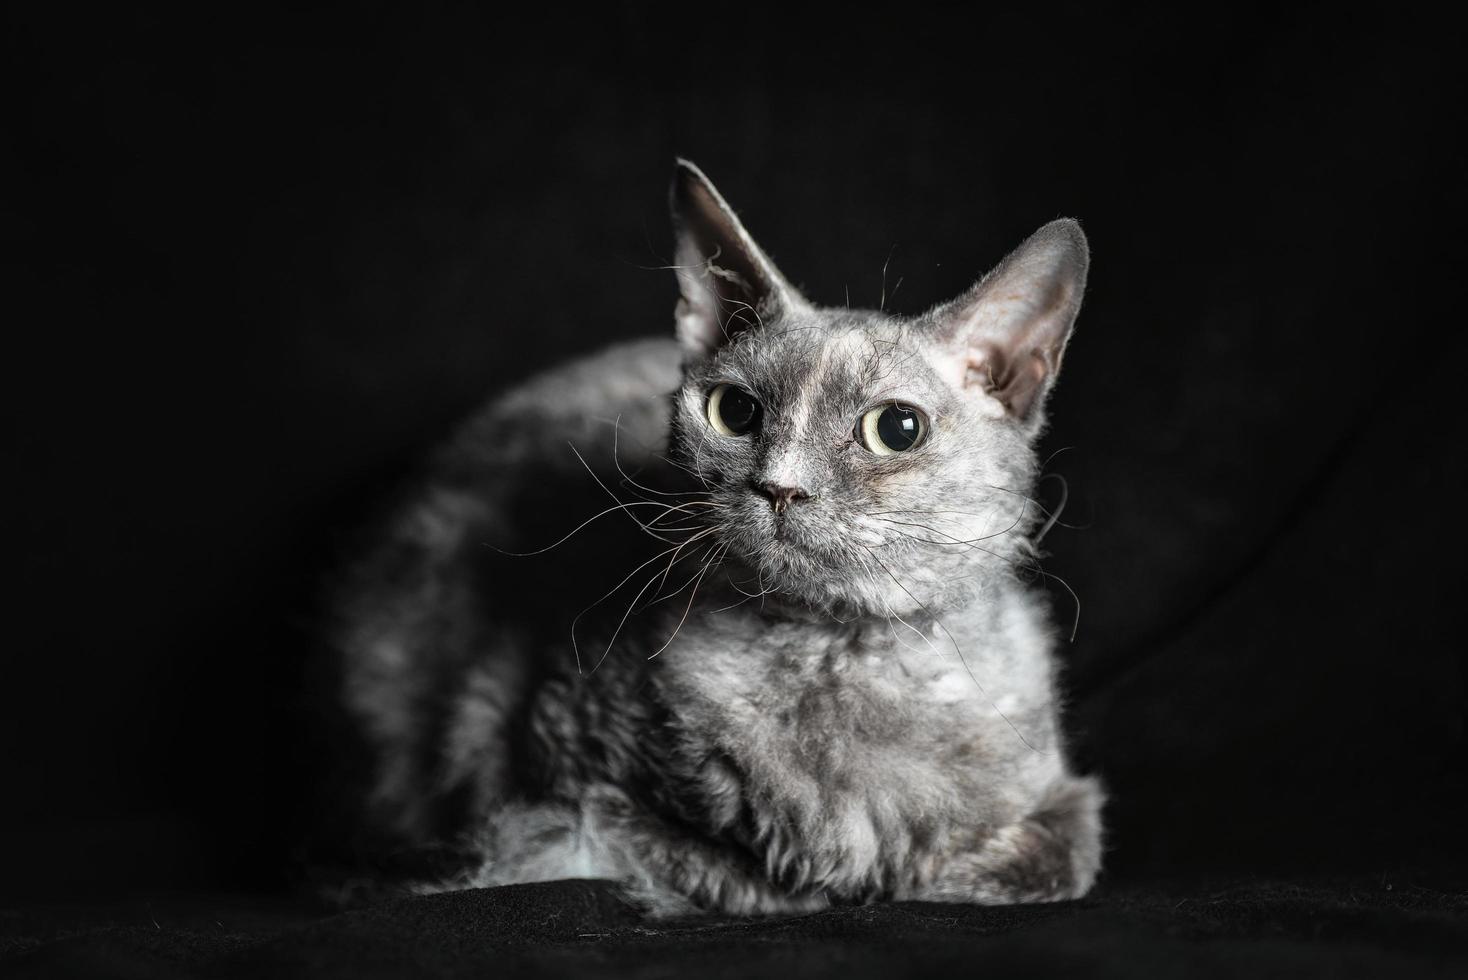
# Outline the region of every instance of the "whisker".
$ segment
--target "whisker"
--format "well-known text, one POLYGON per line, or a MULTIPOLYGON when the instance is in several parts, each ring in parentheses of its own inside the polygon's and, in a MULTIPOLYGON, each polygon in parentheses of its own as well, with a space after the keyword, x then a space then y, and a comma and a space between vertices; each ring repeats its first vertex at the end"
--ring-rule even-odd
POLYGON ((894 242, 882 267, 882 279, 881 294, 879 300, 879 311, 885 312, 885 303, 887 299, 886 286, 886 281, 889 264, 897 244, 894 242))
POLYGON ((701 524, 677 525, 660 525, 656 523, 649 523, 649 527, 656 527, 658 531, 667 532, 695 531, 707 527, 707 525, 701 524))
MULTIPOLYGON (((709 527, 705 532, 693 537, 674 548, 666 551, 639 566, 597 603, 603 601, 618 590, 640 570, 671 552, 672 557, 667 568, 662 573, 663 581, 679 559, 678 554, 689 544, 712 533, 714 529, 709 527)), ((659 581, 659 576, 655 573, 637 594, 627 608, 607 644, 602 654, 587 676, 593 675, 607 657, 626 622, 638 602, 655 581, 659 581)), ((576 623, 587 610, 583 610, 573 621, 573 647, 574 645, 574 630, 576 623)), ((580 670, 579 648, 577 653, 578 673, 580 670)))
POLYGON ((573 619, 571 625, 571 639, 576 658, 578 675, 582 673, 582 665, 576 637, 576 627, 579 622, 590 610, 603 602, 619 590, 632 578, 645 567, 658 561, 665 556, 676 552, 689 542, 685 542, 675 547, 667 549, 644 562, 632 570, 616 585, 601 597, 581 610, 573 619))
POLYGON ((906 649, 915 653, 921 652, 901 640, 895 629, 891 624, 893 619, 900 623, 919 636, 927 645, 930 652, 941 659, 943 655, 932 643, 925 633, 906 621, 892 609, 891 604, 883 600, 888 612, 887 619, 895 640, 906 649))
POLYGON ((1017 570, 1029 569, 1029 565, 1018 561, 1011 557, 989 549, 980 547, 972 542, 958 540, 937 529, 926 525, 910 524, 909 526, 921 527, 934 533, 950 538, 946 541, 936 541, 905 532, 894 532, 898 537, 915 542, 939 546, 953 546, 966 547, 987 554, 1004 562, 1017 570))
POLYGON ((710 614, 714 614, 736 608, 749 602, 753 599, 762 597, 763 593, 746 593, 745 597, 727 605, 710 610, 710 614))
MULTIPOLYGON (((1051 516, 1051 511, 1035 498, 1010 488, 993 485, 987 485, 989 489, 993 489, 1020 497, 1035 505, 1044 515, 1051 516)), ((1059 526, 1074 530, 1080 530, 1085 529, 1086 525, 1077 525, 1058 522, 1058 511, 1056 515, 1059 526)), ((1042 480, 1051 476, 1058 477, 1058 474, 1051 474, 1046 477, 1041 477, 1042 480)))
MULTIPOLYGON (((759 591, 753 592, 746 591, 739 582, 735 581, 732 577, 726 575, 725 581, 736 591, 740 593, 744 598, 728 605, 712 611, 719 612, 734 608, 756 598, 761 599, 776 590, 770 589, 765 589, 761 586, 759 591)), ((758 575, 755 580, 759 584, 758 575)))
MULTIPOLYGON (((697 578, 699 573, 695 573, 686 580, 674 590, 665 594, 661 594, 662 584, 666 582, 666 573, 659 587, 658 594, 637 610, 639 612, 679 595, 697 578)), ((719 547, 719 542, 714 542, 704 549, 695 557, 696 561, 701 561, 709 556, 713 550, 719 547)), ((684 560, 689 557, 694 557, 690 555, 678 560, 684 560)), ((668 568, 669 573, 672 566, 668 568)))
MULTIPOLYGON (((615 501, 623 503, 606 485, 590 466, 573 443, 567 442, 577 458, 596 483, 615 501)), ((628 511, 627 512, 630 518, 646 533, 650 536, 666 543, 676 543, 651 530, 628 511)))
MULTIPOLYGON (((1012 531, 1024 520, 1026 504, 1022 504, 1021 512, 1009 526, 995 533, 971 539, 960 539, 954 538, 954 543, 962 543, 967 544, 999 537, 1012 531)), ((911 523, 892 520, 888 518, 878 518, 886 523, 920 527, 938 534, 944 533, 927 525, 919 523, 911 523)), ((872 513, 865 516, 877 516, 872 513)), ((944 535, 949 537, 953 535, 944 535)))
POLYGON ((1076 447, 1072 446, 1064 446, 1055 450, 1044 460, 1039 469, 1042 473, 1057 456, 1076 447))
POLYGON ((1061 487, 1061 499, 1045 522, 1032 539, 1037 546, 1055 525, 1064 511, 1069 497, 1068 484, 1064 477, 1058 474, 1048 475, 1060 481, 1061 487))
POLYGON ((1075 612, 1069 641, 1074 643, 1078 632, 1078 627, 1081 610, 1081 603, 1073 588, 1060 576, 1045 570, 1038 557, 1032 555, 1029 564, 1022 564, 1009 557, 985 548, 979 547, 974 543, 957 539, 937 529, 922 525, 909 525, 923 527, 928 530, 952 539, 948 541, 934 541, 913 535, 897 532, 899 536, 912 541, 941 546, 956 545, 972 548, 1004 561, 1017 569, 1033 566, 1036 573, 1047 579, 1053 579, 1061 584, 1072 597, 1075 607, 1075 612))
POLYGON ((865 512, 867 516, 927 514, 936 515, 951 514, 983 520, 987 519, 991 514, 979 514, 971 512, 952 510, 933 510, 904 508, 900 509, 872 512, 865 512))
MULTIPOLYGON (((663 497, 694 496, 701 495, 705 491, 664 491, 648 487, 634 479, 623 467, 619 458, 620 414, 612 421, 613 429, 613 438, 612 457, 614 465, 623 481, 623 485, 632 487, 647 493, 663 497)), ((662 459, 671 465, 678 466, 659 454, 651 454, 656 458, 662 459)))
MULTIPOLYGON (((715 510, 727 509, 722 505, 711 501, 691 501, 678 505, 661 505, 667 508, 662 514, 648 522, 648 527, 656 527, 660 530, 678 530, 661 524, 662 521, 669 519, 675 514, 687 519, 697 519, 700 512, 688 509, 692 507, 699 506, 715 510)), ((705 526, 700 524, 694 527, 705 526)))
POLYGON ((642 501, 624 502, 619 502, 615 505, 605 509, 589 518, 552 544, 542 548, 526 552, 515 552, 506 550, 485 541, 484 546, 504 555, 512 557, 529 557, 545 553, 561 545, 587 526, 605 515, 631 507, 642 506, 656 506, 667 507, 668 505, 657 502, 642 501))
POLYGON ((587 676, 593 676, 609 654, 628 619, 632 614, 638 602, 653 584, 658 581, 658 575, 654 574, 642 587, 634 597, 623 614, 616 628, 609 639, 603 652, 591 669, 587 676))
POLYGON ((750 598, 755 598, 767 594, 768 590, 762 589, 762 583, 756 576, 756 585, 761 590, 753 593, 745 591, 741 584, 735 581, 731 578, 728 579, 729 584, 737 591, 750 598))
MULTIPOLYGON (((681 630, 688 617, 689 613, 697 595, 699 586, 704 576, 717 558, 711 558, 704 566, 694 583, 692 592, 683 614, 673 632, 663 644, 646 659, 651 660, 655 658, 668 648, 681 630)), ((727 553, 727 544, 722 550, 727 553)))

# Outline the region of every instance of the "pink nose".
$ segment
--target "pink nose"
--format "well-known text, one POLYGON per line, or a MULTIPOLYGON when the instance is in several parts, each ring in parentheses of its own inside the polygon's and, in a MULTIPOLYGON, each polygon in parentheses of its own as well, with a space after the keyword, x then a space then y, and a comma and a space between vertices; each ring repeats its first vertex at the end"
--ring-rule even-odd
POLYGON ((756 490, 761 494, 769 499, 773 510, 778 514, 784 511, 793 503, 809 499, 809 495, 803 488, 782 486, 767 482, 756 485, 756 490))

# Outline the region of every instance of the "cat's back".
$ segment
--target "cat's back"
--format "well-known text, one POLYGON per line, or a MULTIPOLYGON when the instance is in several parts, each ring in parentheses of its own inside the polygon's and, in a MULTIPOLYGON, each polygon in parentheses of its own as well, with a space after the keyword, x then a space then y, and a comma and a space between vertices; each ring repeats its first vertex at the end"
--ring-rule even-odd
POLYGON ((373 818, 396 836, 426 840, 436 829, 435 800, 466 796, 487 803, 510 777, 501 743, 525 691, 556 656, 573 657, 567 623, 612 583, 604 580, 622 563, 629 569, 659 544, 635 523, 636 508, 619 513, 614 509, 647 493, 637 486, 670 486, 679 475, 666 461, 668 398, 679 382, 679 349, 673 341, 645 340, 619 344, 550 369, 492 397, 431 456, 336 591, 331 641, 339 661, 343 707, 368 750, 373 818), (560 539, 598 512, 604 515, 559 544, 560 539))
POLYGON ((566 448, 569 442, 592 469, 642 467, 655 463, 666 450, 669 397, 680 383, 680 355, 677 343, 656 337, 613 345, 598 352, 559 364, 488 400, 432 460, 434 475, 440 480, 487 489, 503 485, 505 478, 519 479, 516 466, 545 467, 561 471, 583 468, 576 455, 566 448))

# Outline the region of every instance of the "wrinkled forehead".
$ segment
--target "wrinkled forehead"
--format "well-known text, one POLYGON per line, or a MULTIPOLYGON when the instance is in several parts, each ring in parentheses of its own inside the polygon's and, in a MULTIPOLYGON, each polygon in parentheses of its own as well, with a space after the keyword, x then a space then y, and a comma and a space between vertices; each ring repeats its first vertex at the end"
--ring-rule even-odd
POLYGON ((947 387, 930 364, 921 335, 909 324, 878 315, 852 311, 822 312, 769 325, 724 348, 705 369, 707 381, 724 380, 739 384, 754 393, 771 410, 791 409, 800 404, 812 412, 831 411, 844 412, 880 401, 900 400, 936 409, 950 396, 947 387))

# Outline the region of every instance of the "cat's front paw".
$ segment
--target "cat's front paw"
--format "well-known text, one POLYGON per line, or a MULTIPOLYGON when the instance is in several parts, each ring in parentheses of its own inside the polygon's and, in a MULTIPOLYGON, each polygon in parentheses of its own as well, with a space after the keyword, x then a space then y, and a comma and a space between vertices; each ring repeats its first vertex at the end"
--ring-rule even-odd
POLYGON ((992 904, 1012 904, 1060 901, 1082 897, 1093 885, 1101 864, 1101 829, 1100 812, 1104 797, 1098 782, 1090 778, 1070 780, 1053 790, 1033 814, 990 835, 977 850, 950 857, 918 897, 930 900, 992 904))

